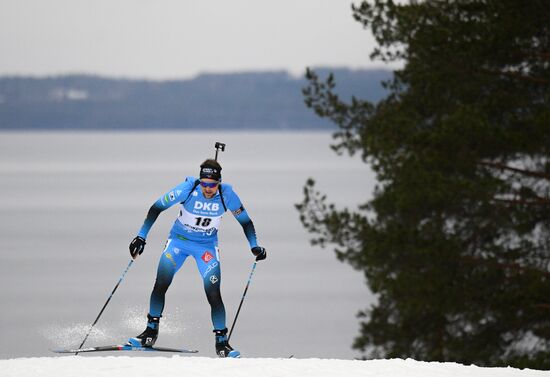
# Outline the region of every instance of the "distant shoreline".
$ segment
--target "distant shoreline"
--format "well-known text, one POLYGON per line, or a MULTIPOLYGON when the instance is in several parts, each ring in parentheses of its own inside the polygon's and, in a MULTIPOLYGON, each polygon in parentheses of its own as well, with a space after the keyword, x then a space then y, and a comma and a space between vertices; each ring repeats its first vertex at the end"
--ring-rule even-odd
MULTIPOLYGON (((335 126, 329 120, 320 118, 305 105, 302 90, 309 85, 305 78, 297 78, 284 71, 266 71, 222 74, 202 74, 193 79, 172 81, 160 81, 110 78, 85 75, 70 75, 40 78, 24 77, 0 77, 0 130, 115 130, 119 131, 158 130, 279 130, 283 131, 304 130, 333 130, 335 126)), ((379 69, 363 70, 320 68, 315 70, 321 79, 325 79, 330 73, 334 74, 336 85, 335 91, 343 101, 349 101, 352 96, 372 102, 377 102, 388 94, 381 82, 391 79, 392 71, 379 69)))

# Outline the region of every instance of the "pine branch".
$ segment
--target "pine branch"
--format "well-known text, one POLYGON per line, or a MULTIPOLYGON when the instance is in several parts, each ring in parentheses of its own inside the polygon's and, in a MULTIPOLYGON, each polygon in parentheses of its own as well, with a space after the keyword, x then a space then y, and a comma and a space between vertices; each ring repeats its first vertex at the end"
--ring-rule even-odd
POLYGON ((550 180, 550 174, 522 169, 511 167, 507 165, 501 163, 497 163, 485 161, 481 161, 477 164, 481 165, 499 169, 509 171, 532 177, 541 178, 548 180, 550 180))
POLYGON ((547 199, 538 197, 532 200, 507 199, 503 199, 495 198, 491 199, 495 202, 510 204, 517 205, 533 205, 537 206, 542 205, 550 205, 550 199, 547 199))
POLYGON ((485 69, 480 69, 477 71, 484 73, 494 75, 510 77, 511 78, 543 85, 550 85, 550 80, 538 77, 531 76, 527 76, 520 73, 508 71, 504 71, 485 69))
POLYGON ((550 272, 534 268, 524 267, 517 263, 504 263, 493 260, 490 260, 472 256, 463 256, 459 258, 466 263, 480 265, 484 266, 491 267, 503 270, 510 270, 515 271, 519 273, 534 273, 550 277, 550 272))

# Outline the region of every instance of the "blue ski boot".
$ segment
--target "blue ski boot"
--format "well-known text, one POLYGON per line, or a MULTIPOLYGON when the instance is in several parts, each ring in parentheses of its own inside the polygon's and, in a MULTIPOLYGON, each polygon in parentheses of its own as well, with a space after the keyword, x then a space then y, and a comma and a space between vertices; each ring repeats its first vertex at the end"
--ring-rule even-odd
POLYGON ((240 352, 234 349, 230 346, 226 335, 228 331, 226 327, 225 329, 221 330, 214 330, 215 336, 215 344, 216 352, 219 357, 223 357, 240 358, 240 352))
POLYGON ((148 320, 147 326, 144 332, 137 336, 129 339, 127 344, 134 347, 153 347, 157 339, 159 331, 159 325, 160 317, 153 317, 148 314, 147 316, 148 320))

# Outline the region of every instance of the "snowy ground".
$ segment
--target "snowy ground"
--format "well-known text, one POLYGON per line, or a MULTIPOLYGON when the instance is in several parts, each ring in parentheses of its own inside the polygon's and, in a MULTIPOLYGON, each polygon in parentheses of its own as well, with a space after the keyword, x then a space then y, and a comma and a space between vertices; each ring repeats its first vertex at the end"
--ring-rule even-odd
POLYGON ((271 359, 263 358, 223 359, 200 357, 141 357, 117 356, 100 357, 78 356, 26 358, 0 360, 0 376, 5 377, 25 376, 42 377, 79 377, 126 376, 139 377, 170 376, 217 377, 331 377, 371 377, 396 377, 400 376, 413 377, 517 377, 550 376, 550 371, 521 370, 512 368, 482 368, 474 366, 466 366, 454 363, 419 362, 410 359, 376 360, 365 361, 316 359, 271 359))

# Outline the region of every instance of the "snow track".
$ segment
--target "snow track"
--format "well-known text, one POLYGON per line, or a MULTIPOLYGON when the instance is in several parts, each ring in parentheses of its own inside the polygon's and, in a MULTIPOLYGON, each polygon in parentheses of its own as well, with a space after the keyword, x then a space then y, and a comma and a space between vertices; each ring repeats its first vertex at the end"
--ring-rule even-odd
POLYGON ((184 357, 180 356, 164 357, 151 357, 109 356, 103 357, 75 356, 27 358, 0 360, 0 377, 20 377, 24 376, 43 377, 106 377, 117 376, 150 377, 158 376, 165 377, 180 376, 208 377, 360 377, 490 377, 550 377, 550 371, 522 370, 511 368, 483 368, 452 363, 420 362, 409 359, 375 360, 368 361, 323 359, 271 359, 263 358, 223 359, 200 357, 184 357))

